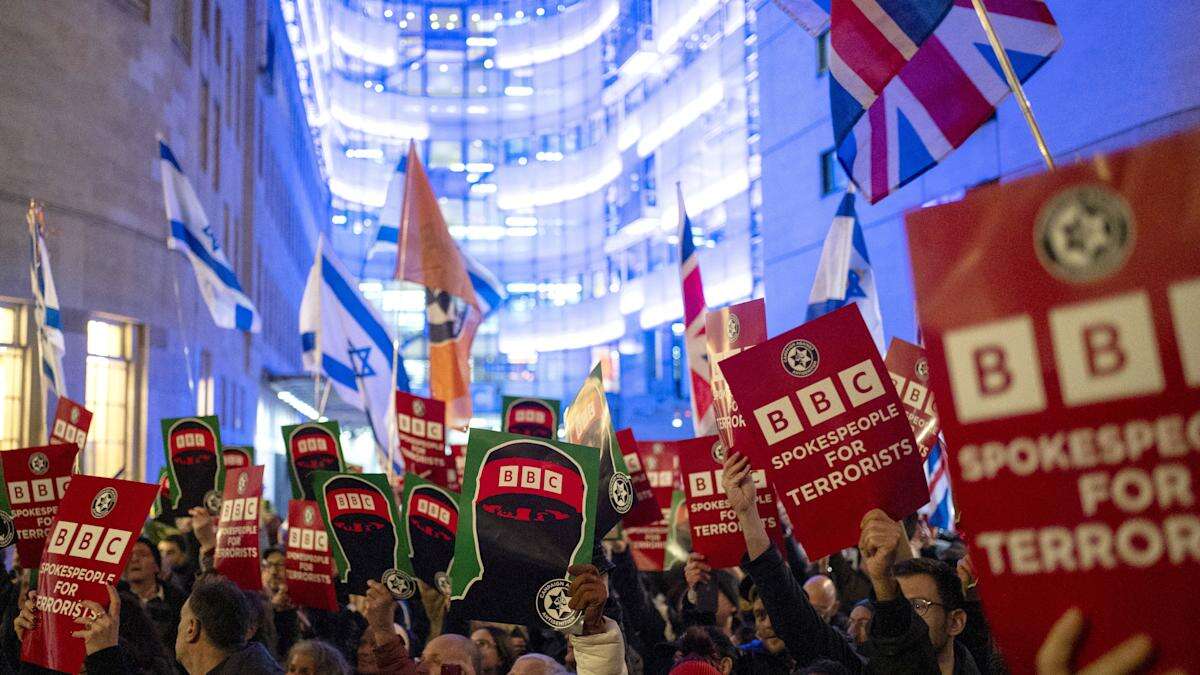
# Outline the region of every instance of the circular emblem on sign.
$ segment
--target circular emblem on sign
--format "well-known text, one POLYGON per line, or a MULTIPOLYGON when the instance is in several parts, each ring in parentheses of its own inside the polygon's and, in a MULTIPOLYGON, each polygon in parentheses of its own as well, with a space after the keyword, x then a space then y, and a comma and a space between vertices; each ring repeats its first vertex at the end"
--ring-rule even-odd
POLYGON ((926 358, 919 358, 915 364, 914 369, 916 374, 920 380, 925 381, 928 379, 929 370, 928 363, 926 358))
POLYGON ((726 326, 727 340, 730 344, 736 341, 740 334, 740 319, 735 315, 729 315, 726 326))
POLYGON ((450 579, 448 575, 444 572, 440 571, 435 573, 435 584, 438 590, 443 594, 450 597, 452 591, 450 579))
POLYGON ((209 490, 204 497, 204 504, 211 514, 217 514, 220 510, 222 500, 221 496, 214 490, 209 490))
POLYGON ((819 353, 816 347, 810 342, 806 340, 793 340, 786 345, 781 354, 781 362, 785 369, 792 375, 798 377, 805 377, 813 373, 819 365, 819 353))
POLYGON ((96 518, 102 518, 107 516, 114 509, 117 502, 118 496, 117 490, 112 487, 105 487, 98 492, 94 497, 91 503, 91 515, 96 518))
POLYGON ((15 540, 15 527, 12 518, 6 513, 0 511, 0 548, 5 548, 12 545, 15 540))
POLYGON ((416 590, 416 585, 413 579, 406 574, 393 568, 386 571, 383 575, 382 582, 389 592, 395 597, 401 599, 407 599, 413 596, 416 590))
POLYGON ((80 409, 77 407, 72 407, 69 414, 70 420, 72 424, 76 424, 80 416, 80 409))
POLYGON ((36 475, 43 475, 49 470, 49 462, 47 456, 41 452, 36 452, 30 456, 28 464, 30 471, 36 475))
POLYGON ((413 411, 416 416, 423 417, 425 413, 425 406, 424 402, 418 399, 413 401, 413 411))
POLYGON ((622 473, 614 473, 609 486, 610 498, 613 507, 618 513, 623 514, 629 511, 633 503, 633 497, 632 482, 629 475, 622 473))
POLYGON ((571 609, 568 604, 570 600, 569 590, 571 584, 565 579, 550 579, 540 588, 535 601, 535 607, 539 616, 547 625, 559 630, 567 628, 575 624, 579 616, 579 612, 571 609))
POLYGON ((665 447, 663 443, 659 442, 653 444, 653 453, 659 453, 663 452, 665 447))
POLYGON ((724 464, 726 457, 726 447, 722 440, 718 440, 711 446, 711 455, 714 461, 719 464, 724 464))
POLYGON ((249 474, 243 473, 238 477, 237 486, 237 491, 239 495, 245 495, 248 484, 249 474))
POLYGON ((305 525, 312 525, 315 520, 315 509, 312 507, 307 507, 304 511, 303 516, 303 520, 305 525))
POLYGON ((1092 281, 1108 276, 1122 266, 1131 251, 1135 235, 1135 224, 1131 209, 1123 197, 1107 188, 1099 186, 1080 186, 1063 191, 1048 201, 1038 215, 1034 230, 1035 248, 1039 261, 1053 275, 1063 280, 1076 283, 1092 281))

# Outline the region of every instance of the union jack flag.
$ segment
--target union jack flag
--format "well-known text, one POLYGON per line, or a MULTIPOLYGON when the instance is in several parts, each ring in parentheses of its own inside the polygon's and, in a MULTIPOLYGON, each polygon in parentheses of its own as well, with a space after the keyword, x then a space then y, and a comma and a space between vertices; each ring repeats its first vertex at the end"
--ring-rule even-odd
MULTIPOLYGON (((865 72, 857 66, 850 68, 838 56, 847 54, 838 47, 840 4, 835 4, 831 34, 834 50, 830 93, 835 142, 840 164, 872 204, 921 175, 956 148, 995 114, 995 108, 1011 90, 969 0, 955 0, 935 30, 898 70, 899 58, 878 65, 880 75, 891 74, 880 92, 879 77, 869 82, 852 76, 865 72)), ((1061 47, 1062 37, 1045 0, 984 0, 992 23, 1020 81, 1026 81, 1061 47)))
POLYGON ((930 524, 944 530, 954 530, 954 511, 947 460, 944 445, 940 442, 933 447, 925 461, 925 470, 930 493, 930 503, 919 511, 927 516, 930 524))
POLYGON ((684 308, 685 342, 684 347, 690 373, 692 415, 693 427, 697 436, 715 434, 716 427, 706 343, 706 308, 698 254, 693 239, 691 222, 686 213, 681 187, 677 185, 681 224, 680 237, 682 251, 680 273, 682 295, 684 308))

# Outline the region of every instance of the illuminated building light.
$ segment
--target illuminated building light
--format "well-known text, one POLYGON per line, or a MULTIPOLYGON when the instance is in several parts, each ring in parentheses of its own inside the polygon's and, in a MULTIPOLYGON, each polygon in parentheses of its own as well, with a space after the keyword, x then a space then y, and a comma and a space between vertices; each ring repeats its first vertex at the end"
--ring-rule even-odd
POLYGON ((395 119, 374 117, 352 110, 337 99, 330 102, 330 112, 333 118, 345 127, 373 135, 405 140, 411 139, 424 140, 429 137, 430 131, 428 124, 421 122, 410 123, 395 119))
POLYGON ((641 134, 641 128, 640 121, 635 117, 627 120, 619 126, 617 142, 619 150, 623 152, 639 141, 641 134))
POLYGON ((455 225, 448 228, 452 237, 456 239, 483 241, 497 241, 503 239, 506 235, 506 230, 504 227, 495 225, 455 225))
POLYGON ((317 410, 288 391, 280 391, 276 394, 278 399, 288 405, 301 414, 312 420, 317 420, 324 419, 317 410))
MULTIPOLYGON (((618 0, 604 0, 604 4, 591 23, 578 26, 578 30, 562 35, 567 31, 557 30, 549 26, 533 34, 533 39, 545 41, 520 49, 506 49, 506 45, 520 43, 519 39, 506 40, 501 34, 497 54, 497 62, 502 69, 510 69, 543 63, 565 57, 580 51, 598 40, 618 18, 620 9, 618 0)), ((562 14, 552 21, 563 23, 581 23, 581 12, 587 11, 590 4, 574 12, 562 14)), ((523 18, 523 12, 517 11, 516 18, 523 18)))
POLYGON ((486 69, 490 69, 494 67, 494 62, 491 58, 483 60, 483 67, 486 69))
MULTIPOLYGON (((749 189, 750 179, 748 168, 741 167, 708 183, 697 185, 684 184, 685 200, 689 213, 693 218, 724 203, 749 189)), ((678 231, 678 209, 664 209, 661 218, 661 231, 673 235, 678 231)), ((676 236, 675 241, 670 243, 679 244, 676 236)))
POLYGON ((678 16, 674 23, 660 31, 656 44, 659 53, 666 53, 672 50, 677 42, 692 29, 695 24, 706 16, 720 4, 720 0, 695 0, 691 3, 679 3, 687 8, 678 16))
POLYGON ((511 282, 506 285, 506 290, 511 294, 524 294, 537 292, 538 287, 536 283, 528 282, 511 282))
POLYGON ((554 152, 540 151, 534 156, 538 161, 553 162, 561 161, 563 158, 563 153, 559 152, 554 152))
POLYGON ((374 91, 377 93, 381 93, 384 91, 384 87, 382 83, 378 83, 374 85, 374 91))
POLYGON ((356 159, 364 159, 379 160, 383 159, 384 154, 382 148, 347 148, 344 153, 347 158, 356 159))
POLYGON ((498 41, 496 37, 471 36, 466 39, 466 45, 469 47, 493 47, 497 45, 498 41))
POLYGON ((534 93, 533 87, 516 85, 505 86, 504 95, 512 97, 525 97, 530 96, 534 93))
POLYGON ((621 176, 623 169, 622 159, 618 156, 609 159, 597 171, 576 180, 559 183, 541 184, 537 187, 522 191, 508 189, 497 197, 497 206, 504 211, 531 208, 564 202, 580 198, 598 191, 621 176))
POLYGON ((535 12, 537 16, 544 16, 545 14, 545 9, 541 7, 538 7, 535 12))
POLYGON ((656 128, 643 133, 637 144, 638 157, 645 157, 693 123, 701 116, 721 103, 724 99, 723 83, 718 80, 710 85, 662 120, 656 128))
POLYGON ((386 202, 387 192, 385 185, 380 188, 372 188, 346 181, 331 174, 328 181, 331 194, 346 201, 374 208, 382 208, 386 202))
POLYGON ((468 172, 475 173, 488 173, 494 170, 495 168, 494 164, 487 162, 469 162, 464 166, 468 172))
POLYGON ((607 238, 604 243, 604 252, 608 255, 612 255, 628 248, 633 245, 642 241, 651 236, 661 228, 660 218, 652 216, 644 216, 629 223, 607 238))
MULTIPOLYGON (((360 26, 356 26, 348 32, 336 24, 331 31, 331 41, 341 52, 349 56, 377 66, 388 68, 397 64, 400 56, 395 48, 397 38, 395 26, 366 21, 360 26)), ((344 17, 339 15, 336 22, 340 23, 344 17)))
POLYGON ((498 186, 494 183, 476 183, 471 186, 470 191, 473 194, 483 195, 494 194, 498 191, 498 186))
POLYGON ((532 237, 538 235, 538 229, 535 225, 534 227, 508 227, 506 230, 506 235, 510 237, 532 237))
POLYGON ((343 214, 336 214, 331 217, 331 223, 335 225, 342 225, 346 224, 347 220, 347 216, 343 214))
POLYGON ((538 225, 538 220, 536 216, 528 215, 510 215, 505 218, 505 224, 510 227, 528 227, 538 225))

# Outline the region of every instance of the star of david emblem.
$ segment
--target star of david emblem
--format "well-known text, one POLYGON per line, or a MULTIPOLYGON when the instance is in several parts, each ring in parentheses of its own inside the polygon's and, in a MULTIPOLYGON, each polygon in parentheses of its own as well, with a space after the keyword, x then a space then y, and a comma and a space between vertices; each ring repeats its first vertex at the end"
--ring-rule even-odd
POLYGON ((631 486, 631 480, 627 475, 619 473, 614 473, 610 486, 610 497, 614 509, 620 513, 626 513, 632 505, 633 496, 631 486))
POLYGON ((1134 236, 1134 223, 1131 210, 1121 195, 1099 186, 1082 186, 1064 191, 1050 200, 1039 214, 1035 229, 1036 253, 1047 270, 1059 277, 1073 282, 1088 281, 1106 276, 1123 264, 1131 249, 1134 236))
POLYGON ((577 620, 579 613, 569 607, 569 582, 565 579, 551 579, 544 584, 539 591, 535 607, 541 619, 553 628, 560 629, 568 627, 577 620))
POLYGON ((42 475, 48 470, 49 464, 47 456, 43 453, 38 452, 32 455, 29 460, 29 467, 32 472, 37 475, 42 475))
POLYGON ((371 352, 371 346, 356 347, 351 344, 348 348, 348 353, 355 375, 359 377, 368 377, 376 375, 376 371, 369 363, 371 352))
POLYGON ((91 512, 94 518, 101 518, 107 516, 113 509, 117 501, 117 493, 115 489, 111 487, 106 487, 99 491, 93 499, 91 505, 91 512))
POLYGON ((861 285, 861 280, 865 274, 865 270, 859 270, 851 269, 848 274, 848 279, 845 299, 850 300, 854 298, 865 298, 866 294, 861 285))
POLYGON ((781 355, 781 360, 784 367, 791 375, 798 377, 804 377, 813 373, 819 364, 819 353, 814 345, 806 340, 794 340, 786 345, 781 355))
POLYGON ((563 618, 571 611, 568 606, 569 599, 566 595, 564 589, 557 588, 550 591, 546 599, 546 605, 547 613, 557 620, 563 618))

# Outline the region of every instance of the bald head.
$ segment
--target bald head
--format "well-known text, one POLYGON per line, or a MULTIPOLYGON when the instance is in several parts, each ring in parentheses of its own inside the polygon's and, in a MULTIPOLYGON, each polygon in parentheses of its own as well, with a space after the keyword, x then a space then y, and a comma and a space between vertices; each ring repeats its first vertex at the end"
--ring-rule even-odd
POLYGON ((564 675, 568 672, 563 666, 546 655, 540 654, 527 654, 517 659, 508 675, 564 675))
POLYGON ((804 583, 803 588, 807 595, 811 604, 825 622, 829 623, 836 614, 839 606, 836 586, 829 577, 822 575, 814 575, 804 583))
POLYGON ((422 663, 428 665, 430 675, 440 675, 442 665, 457 665, 462 668, 464 675, 477 675, 482 672, 482 656, 477 646, 469 639, 461 635, 453 634, 445 634, 435 638, 427 643, 422 654, 422 663))

